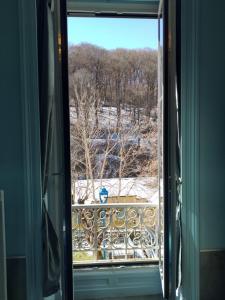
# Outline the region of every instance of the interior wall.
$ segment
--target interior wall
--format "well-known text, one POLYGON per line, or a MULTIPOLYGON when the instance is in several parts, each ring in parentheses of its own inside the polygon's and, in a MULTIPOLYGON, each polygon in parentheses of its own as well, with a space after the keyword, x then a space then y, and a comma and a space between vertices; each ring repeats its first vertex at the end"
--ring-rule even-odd
POLYGON ((4 190, 5 200, 6 244, 7 263, 8 300, 32 300, 41 299, 41 237, 41 204, 39 135, 37 73, 37 60, 35 14, 35 0, 16 0, 14 1, 0 1, 0 33, 1 37, 0 58, 0 134, 1 138, 0 149, 0 189, 4 190))
POLYGON ((224 83, 225 73, 225 38, 224 34, 225 20, 225 3, 221 0, 217 1, 216 5, 210 0, 182 0, 182 22, 181 37, 182 43, 181 48, 182 68, 181 72, 182 84, 182 141, 183 201, 182 227, 183 233, 183 262, 182 266, 183 274, 182 288, 184 299, 202 300, 223 298, 220 294, 224 290, 221 278, 225 277, 225 221, 224 214, 225 208, 224 193, 225 163, 224 148, 225 144, 223 136, 225 127, 225 120, 224 116, 225 110, 225 87, 224 83))
POLYGON ((199 47, 199 89, 200 111, 200 217, 200 249, 225 249, 225 201, 224 190, 225 186, 224 182, 225 178, 225 140, 224 136, 225 128, 225 37, 224 33, 225 23, 225 2, 222 0, 217 1, 216 5, 210 0, 201 0, 200 18, 199 25, 199 47))
POLYGON ((18 5, 18 1, 0 1, 0 28, 1 36, 0 59, 0 89, 1 93, 0 100, 0 133, 1 138, 0 155, 0 189, 3 189, 5 194, 6 234, 7 256, 25 255, 25 200, 24 181, 23 146, 21 91, 20 65, 19 22, 18 9, 14 8, 18 5))
POLYGON ((224 215, 225 207, 224 194, 225 162, 224 149, 225 143, 223 138, 225 126, 225 86, 224 82, 225 76, 225 38, 224 34, 225 22, 225 3, 221 0, 217 1, 216 5, 210 0, 182 0, 182 28, 181 32, 182 48, 182 70, 181 74, 182 80, 183 123, 182 134, 183 172, 183 217, 182 221, 183 235, 183 262, 182 267, 183 273, 182 290, 184 299, 203 300, 223 299, 224 295, 223 279, 225 275, 225 219, 224 215))
POLYGON ((224 137, 225 127, 225 39, 224 31, 225 25, 225 1, 219 0, 216 4, 209 0, 206 1, 200 0, 201 5, 199 27, 200 32, 199 47, 199 89, 200 111, 200 178, 200 187, 199 191, 200 201, 200 300, 207 300, 222 299, 224 296, 224 286, 223 279, 225 276, 225 214, 224 186, 225 174, 225 141, 224 137))

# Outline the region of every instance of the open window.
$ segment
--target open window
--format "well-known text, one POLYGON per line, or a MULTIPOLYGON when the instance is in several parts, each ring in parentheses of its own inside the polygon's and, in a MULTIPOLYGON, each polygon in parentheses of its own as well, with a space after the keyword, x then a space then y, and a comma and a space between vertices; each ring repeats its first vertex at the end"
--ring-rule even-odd
MULTIPOLYGON (((179 284, 180 265, 177 259, 180 255, 179 236, 179 187, 180 183, 179 168, 179 91, 177 83, 176 6, 175 1, 149 1, 68 1, 68 9, 65 1, 51 0, 45 2, 40 13, 45 19, 39 18, 39 73, 41 97, 41 113, 43 196, 61 251, 57 254, 59 259, 58 285, 60 299, 72 299, 72 262, 78 265, 90 263, 90 257, 95 264, 109 263, 114 264, 159 262, 164 294, 165 298, 173 294, 179 284), (121 58, 134 56, 133 65, 147 55, 147 60, 142 60, 142 67, 125 75, 121 70, 125 61, 119 61, 118 56, 110 57, 113 62, 109 66, 116 66, 113 79, 110 73, 102 79, 100 73, 95 73, 95 87, 90 82, 94 74, 82 66, 83 49, 76 49, 75 56, 81 67, 72 79, 72 85, 68 83, 68 75, 70 71, 67 67, 67 16, 93 18, 155 19, 159 18, 159 67, 157 71, 159 79, 150 91, 145 74, 153 69, 143 62, 155 62, 154 51, 135 52, 136 56, 128 51, 120 51, 121 58), (148 142, 148 138, 154 138, 158 133, 159 163, 157 184, 159 204, 155 205, 147 201, 137 202, 137 198, 143 198, 142 191, 150 184, 148 176, 137 176, 132 177, 132 173, 139 168, 142 175, 148 167, 148 157, 141 152, 148 142), (151 99, 157 98, 157 114, 146 105, 146 93, 151 94, 151 99), (123 187, 131 192, 135 185, 141 191, 139 196, 136 192, 122 195, 123 187), (73 91, 74 104, 69 114, 69 89, 73 91), (70 118, 71 114, 75 122, 72 139, 70 137, 70 118), (76 161, 70 160, 70 145, 75 147, 76 161), (111 126, 104 128, 100 126, 107 117, 111 126), (148 127, 149 123, 152 130, 157 123, 157 132, 152 133, 148 127), (97 179, 94 174, 99 167, 101 176, 97 179), (107 89, 105 84, 100 88, 104 80, 111 83, 107 89), (118 191, 113 195, 113 180, 118 191), (109 96, 115 94, 115 106, 109 96), (131 102, 132 97, 142 99, 137 102, 131 102), (101 157, 103 148, 109 152, 101 157), (94 152, 95 167, 88 169, 93 163, 94 152), (43 63, 43 57, 48 58, 47 64, 43 63), (74 137, 76 144, 69 143, 74 137), (140 184, 140 177, 146 177, 140 184), (145 163, 141 160, 137 163, 141 156, 145 163), (116 176, 112 180, 113 171, 116 176), (126 87, 120 84, 126 82, 126 87), (127 100, 122 103, 122 98, 127 100)), ((90 66, 98 55, 97 63, 110 56, 108 52, 85 45, 90 66)), ((96 68, 102 70, 96 63, 91 69, 96 68)))
POLYGON ((180 33, 178 29, 180 20, 180 2, 171 0, 161 0, 159 6, 158 18, 159 26, 159 91, 158 95, 160 120, 159 127, 160 136, 159 149, 159 182, 160 194, 159 192, 160 240, 159 265, 162 284, 163 294, 165 298, 175 298, 179 291, 181 284, 181 201, 181 174, 180 157, 181 153, 180 144, 180 71, 180 33))
POLYGON ((71 149, 71 170, 73 203, 72 208, 74 265, 112 264, 154 263, 158 261, 159 246, 158 226, 159 222, 158 211, 158 106, 157 96, 158 42, 157 37, 158 27, 157 20, 145 16, 107 17, 80 16, 76 15, 68 18, 69 30, 69 70, 71 149), (90 44, 94 40, 97 44, 90 44))
MULTIPOLYGON (((118 126, 118 118, 122 112, 124 121, 132 125, 132 135, 135 134, 135 122, 126 115, 126 109, 136 111, 141 122, 146 118, 150 106, 150 102, 145 106, 138 101, 130 102, 129 87, 123 91, 128 100, 120 103, 118 107, 108 95, 106 83, 112 81, 115 85, 111 86, 111 90, 115 91, 115 99, 120 97, 116 90, 116 78, 111 79, 114 70, 110 69, 110 76, 106 79, 100 79, 104 93, 104 100, 100 99, 100 107, 94 105, 96 100, 92 99, 93 111, 93 116, 83 123, 91 125, 93 135, 88 136, 89 143, 86 147, 87 153, 81 161, 79 155, 82 151, 83 137, 78 140, 77 128, 72 130, 72 147, 74 147, 73 139, 78 142, 79 148, 72 152, 72 176, 74 183, 72 192, 74 204, 73 206, 74 260, 75 265, 86 264, 118 263, 120 264, 142 262, 146 263, 158 261, 161 275, 164 297, 168 296, 177 277, 175 266, 180 267, 176 260, 176 254, 181 250, 168 241, 174 240, 176 228, 176 207, 179 196, 177 192, 177 184, 179 176, 179 151, 177 147, 179 138, 177 134, 178 127, 176 72, 176 21, 175 2, 162 1, 154 5, 137 10, 130 4, 128 11, 128 6, 118 5, 112 1, 107 6, 97 3, 90 5, 88 9, 80 3, 69 4, 69 16, 76 18, 80 17, 91 18, 121 18, 158 19, 158 31, 159 43, 157 51, 158 68, 157 72, 158 82, 155 89, 158 93, 156 104, 156 129, 153 135, 157 136, 157 187, 158 191, 156 207, 151 206, 151 197, 144 203, 138 204, 137 185, 126 194, 122 206, 120 188, 124 179, 128 182, 133 179, 128 175, 117 181, 117 171, 113 179, 107 178, 105 171, 111 172, 115 159, 108 163, 108 157, 113 158, 113 154, 122 164, 126 161, 110 149, 115 147, 120 152, 122 134, 118 126), (83 161, 87 156, 97 158, 97 163, 89 160, 89 168, 92 164, 91 174, 87 175, 87 169, 83 167, 83 174, 79 173, 83 166, 88 164, 83 161), (103 120, 108 119, 109 115, 116 122, 114 133, 112 124, 106 128, 101 127, 103 120), (106 188, 108 202, 102 205, 99 193, 102 187, 106 188), (99 178, 96 171, 99 167, 102 171, 99 178), (133 221, 134 231, 132 233, 130 220, 133 221), (169 46, 175 52, 169 55, 169 46), (149 237, 151 243, 143 245, 149 237), (169 33, 173 44, 169 45, 169 33), (112 189, 115 184, 119 192, 112 189), (135 205, 131 203, 131 197, 134 198, 135 205), (115 204, 112 198, 117 198, 115 204), (148 221, 155 226, 149 226, 148 221), (149 212, 145 217, 145 210, 149 212), (98 158, 103 155, 102 161, 98 158), (140 224, 140 230, 136 224, 140 224)), ((70 98, 75 103, 71 105, 71 128, 79 123, 82 114, 80 108, 78 90, 74 91, 80 84, 79 70, 87 71, 87 67, 81 65, 84 61, 85 51, 89 52, 89 59, 95 50, 102 59, 98 59, 98 68, 94 67, 90 68, 101 72, 105 68, 100 65, 108 53, 103 49, 95 49, 88 45, 83 45, 84 49, 80 46, 72 47, 69 53, 69 59, 76 60, 73 56, 77 57, 77 68, 73 65, 70 75, 70 98)), ((141 91, 143 96, 145 89, 138 74, 138 83, 134 88, 134 99, 138 100, 138 96, 135 92, 141 91)), ((136 134, 141 144, 146 142, 140 132, 144 129, 139 127, 136 134)), ((151 67, 145 61, 144 67, 139 67, 141 76, 145 71, 146 66, 150 72, 151 67)), ((138 53, 134 61, 129 62, 134 65, 141 57, 141 53, 138 53)), ((132 82, 126 74, 121 71, 122 77, 128 80, 132 87, 132 82)), ((97 85, 95 80, 93 95, 103 94, 95 89, 97 85)), ((89 74, 89 78, 99 78, 96 74, 89 74)), ((134 174, 134 162, 139 160, 136 156, 132 164, 134 174)), ((126 131, 128 140, 133 138, 126 131)), ((96 59, 95 54, 91 60, 93 64, 96 59)), ((124 83, 124 79, 119 79, 119 83, 124 83)), ((128 150, 127 142, 122 138, 128 150)), ((137 165, 142 166, 142 160, 137 165)), ((143 177, 137 179, 143 182, 143 177)), ((150 83, 144 80, 147 86, 150 83)), ((150 6, 150 1, 145 3, 150 6)), ((144 163, 148 165, 149 160, 144 163)))
POLYGON ((70 171, 69 120, 68 100, 67 69, 67 44, 66 5, 65 1, 53 0, 46 0, 42 1, 37 1, 38 24, 38 54, 40 123, 41 153, 42 195, 42 254, 42 277, 43 281, 42 292, 43 298, 54 295, 54 299, 73 299, 72 274, 71 216, 70 171))

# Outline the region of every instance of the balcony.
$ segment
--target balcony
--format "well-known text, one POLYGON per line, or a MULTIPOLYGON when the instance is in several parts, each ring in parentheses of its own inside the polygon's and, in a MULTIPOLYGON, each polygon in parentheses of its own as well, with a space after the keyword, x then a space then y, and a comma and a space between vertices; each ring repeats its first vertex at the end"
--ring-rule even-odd
POLYGON ((72 206, 72 222, 73 260, 75 265, 84 264, 102 264, 128 262, 145 262, 158 261, 158 257, 159 247, 158 242, 159 238, 158 233, 158 206, 150 203, 115 203, 111 204, 77 204, 72 206))

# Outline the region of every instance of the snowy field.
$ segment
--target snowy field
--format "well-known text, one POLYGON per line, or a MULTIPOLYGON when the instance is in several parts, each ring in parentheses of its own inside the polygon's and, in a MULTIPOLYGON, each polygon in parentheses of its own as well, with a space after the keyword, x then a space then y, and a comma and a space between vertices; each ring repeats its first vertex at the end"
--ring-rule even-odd
MULTIPOLYGON (((116 107, 107 107, 103 106, 99 109, 98 113, 99 123, 100 127, 105 128, 116 127, 117 119, 117 111, 116 107)), ((128 109, 125 109, 121 108, 121 121, 124 127, 130 128, 131 124, 130 120, 132 119, 132 114, 133 112, 128 109)), ((76 110, 74 106, 70 106, 70 120, 73 125, 76 122, 77 118, 76 114, 76 110)), ((147 123, 149 118, 144 115, 144 111, 142 107, 139 110, 141 117, 141 123, 147 123)))
POLYGON ((135 178, 122 178, 119 184, 119 178, 105 179, 99 180, 101 179, 95 179, 93 185, 94 183, 94 190, 90 180, 77 180, 72 186, 73 190, 72 193, 75 205, 78 203, 78 199, 82 199, 86 198, 85 204, 90 204, 94 202, 94 201, 99 202, 99 192, 101 187, 105 187, 109 192, 109 197, 119 196, 119 187, 121 184, 121 189, 120 196, 135 196, 137 200, 139 199, 141 204, 141 201, 150 203, 158 205, 158 192, 157 179, 154 177, 139 177, 135 178))

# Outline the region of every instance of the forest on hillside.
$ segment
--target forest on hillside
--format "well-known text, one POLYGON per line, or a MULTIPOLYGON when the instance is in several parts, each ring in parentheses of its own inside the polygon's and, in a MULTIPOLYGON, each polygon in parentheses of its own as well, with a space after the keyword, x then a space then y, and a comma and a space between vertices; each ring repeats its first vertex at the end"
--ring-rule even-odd
POLYGON ((70 46, 68 52, 69 74, 70 113, 71 133, 71 158, 72 180, 83 179, 90 181, 90 187, 96 179, 111 178, 122 178, 150 176, 157 176, 157 96, 157 51, 149 49, 130 50, 126 49, 107 50, 90 44, 81 44, 76 46, 70 46))

